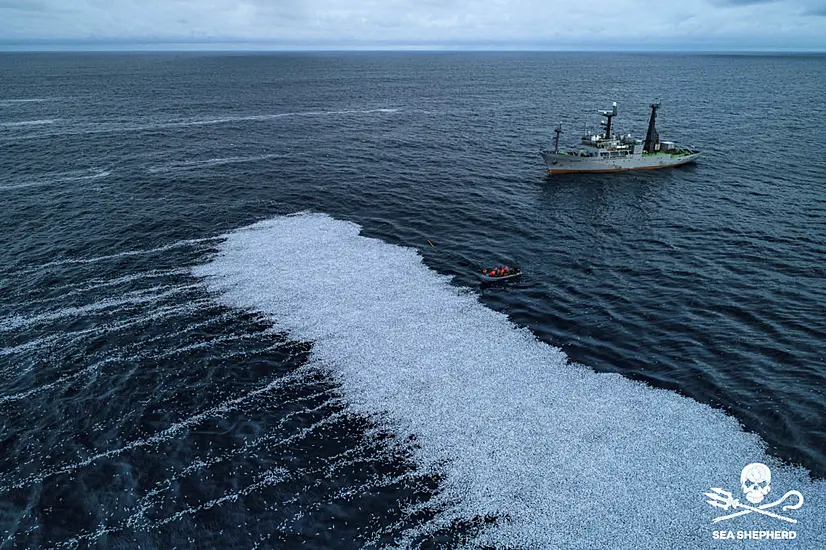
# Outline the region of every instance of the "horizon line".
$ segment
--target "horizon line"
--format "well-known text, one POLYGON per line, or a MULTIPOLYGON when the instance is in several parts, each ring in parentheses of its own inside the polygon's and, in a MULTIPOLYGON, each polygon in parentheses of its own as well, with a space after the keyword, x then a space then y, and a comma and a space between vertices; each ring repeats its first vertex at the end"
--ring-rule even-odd
POLYGON ((68 46, 52 46, 34 47, 30 44, 10 45, 0 44, 0 54, 7 53, 612 53, 616 54, 631 53, 652 53, 723 54, 826 54, 826 49, 792 48, 753 48, 749 47, 731 48, 632 48, 625 49, 609 48, 539 48, 535 47, 515 48, 433 47, 422 46, 325 48, 301 47, 244 47, 232 48, 208 47, 204 48, 192 47, 163 47, 162 44, 149 43, 130 47, 88 47, 88 44, 76 47, 68 46))

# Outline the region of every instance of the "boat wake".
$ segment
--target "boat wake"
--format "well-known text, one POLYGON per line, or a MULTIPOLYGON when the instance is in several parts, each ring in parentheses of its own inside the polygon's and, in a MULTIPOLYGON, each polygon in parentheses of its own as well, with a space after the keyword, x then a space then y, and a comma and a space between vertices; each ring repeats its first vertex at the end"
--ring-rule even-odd
POLYGON ((360 226, 318 214, 301 214, 263 221, 227 235, 216 256, 192 270, 223 305, 263 315, 289 338, 313 343, 308 366, 331 375, 341 387, 348 413, 370 418, 402 439, 413 438, 410 451, 421 472, 434 474, 440 480, 438 494, 427 503, 408 508, 408 518, 421 512, 422 505, 438 512, 426 523, 410 521, 397 544, 403 547, 459 522, 496 518, 467 542, 496 547, 545 548, 702 548, 719 546, 711 532, 719 528, 774 530, 790 526, 756 513, 738 519, 735 527, 710 523, 716 514, 703 495, 711 486, 736 489, 742 467, 760 461, 772 467, 772 484, 779 490, 796 489, 805 495, 806 505, 796 511, 798 538, 787 547, 826 547, 826 527, 822 521, 826 495, 826 483, 811 481, 806 470, 785 465, 767 454, 759 437, 744 432, 734 418, 677 394, 570 363, 562 351, 538 340, 530 331, 513 325, 505 315, 482 306, 472 292, 450 285, 450 278, 429 270, 415 250, 360 236, 360 226))

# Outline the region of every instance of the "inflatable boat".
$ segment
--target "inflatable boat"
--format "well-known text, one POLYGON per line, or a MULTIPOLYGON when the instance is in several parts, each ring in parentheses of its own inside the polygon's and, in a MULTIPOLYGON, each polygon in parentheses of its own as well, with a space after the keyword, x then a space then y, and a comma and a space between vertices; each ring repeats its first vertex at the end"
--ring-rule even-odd
POLYGON ((486 282, 502 282, 514 280, 520 277, 522 273, 520 268, 516 267, 505 270, 498 268, 486 269, 480 274, 481 279, 486 282))

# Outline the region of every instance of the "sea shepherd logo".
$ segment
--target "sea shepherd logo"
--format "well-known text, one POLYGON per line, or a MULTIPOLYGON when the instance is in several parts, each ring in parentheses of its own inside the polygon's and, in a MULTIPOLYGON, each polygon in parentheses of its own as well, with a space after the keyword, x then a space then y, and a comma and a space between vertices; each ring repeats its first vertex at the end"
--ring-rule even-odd
MULTIPOLYGON (((741 503, 732 493, 721 488, 711 488, 709 492, 703 494, 708 498, 707 503, 714 507, 734 512, 713 518, 711 523, 717 523, 754 513, 792 524, 796 524, 797 520, 792 517, 778 513, 799 509, 803 504, 803 496, 799 491, 793 490, 787 492, 780 498, 773 502, 761 504, 772 490, 771 483, 771 470, 763 463, 753 463, 748 465, 742 470, 740 478, 742 491, 749 504, 741 503), (775 508, 793 497, 792 503, 784 505, 779 510, 775 508)), ((778 531, 713 531, 713 538, 718 539, 754 540, 781 539, 796 539, 796 531, 778 531)))

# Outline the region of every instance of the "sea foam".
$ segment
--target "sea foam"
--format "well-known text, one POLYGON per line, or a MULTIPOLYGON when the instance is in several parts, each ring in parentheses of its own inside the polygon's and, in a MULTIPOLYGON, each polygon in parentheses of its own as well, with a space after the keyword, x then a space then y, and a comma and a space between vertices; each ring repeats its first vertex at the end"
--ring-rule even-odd
POLYGON ((227 157, 202 160, 184 161, 175 162, 161 166, 151 167, 146 170, 150 173, 159 173, 190 170, 219 166, 227 164, 236 164, 261 161, 281 157, 281 155, 271 154, 241 157, 227 157))
POLYGON ((0 183, 0 191, 15 190, 24 188, 57 184, 90 180, 94 180, 109 176, 111 173, 105 170, 78 170, 50 175, 36 180, 7 184, 0 183))
POLYGON ((311 362, 336 378, 351 411, 368 416, 403 438, 414 436, 413 456, 421 469, 439 474, 440 488, 431 505, 439 512, 427 525, 413 528, 397 543, 402 547, 461 518, 496 517, 497 521, 467 542, 471 545, 525 548, 675 548, 736 547, 738 542, 714 540, 714 530, 796 529, 797 539, 782 542, 783 547, 826 548, 826 483, 812 482, 804 469, 783 465, 765 453, 761 439, 743 431, 735 419, 696 401, 611 374, 601 374, 570 362, 562 351, 538 340, 529 330, 513 325, 506 316, 481 305, 473 292, 450 285, 450 278, 429 270, 415 250, 360 236, 359 226, 320 214, 300 214, 263 221, 228 234, 215 257, 193 270, 223 304, 262 314, 291 339, 313 342, 311 362), (800 521, 794 524, 754 513, 716 524, 710 520, 727 512, 709 506, 703 493, 716 486, 728 490, 744 502, 738 479, 745 464, 762 461, 772 468, 775 497, 795 488, 807 499, 800 510, 778 511, 800 521))
POLYGON ((59 119, 38 119, 36 120, 19 121, 11 122, 0 122, 0 127, 9 128, 19 128, 31 126, 39 126, 53 124, 59 119))

